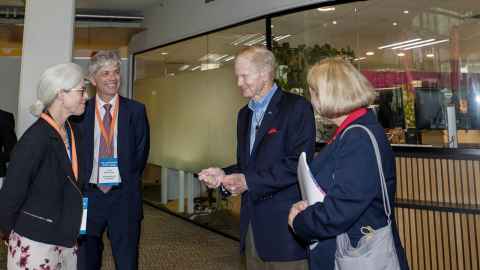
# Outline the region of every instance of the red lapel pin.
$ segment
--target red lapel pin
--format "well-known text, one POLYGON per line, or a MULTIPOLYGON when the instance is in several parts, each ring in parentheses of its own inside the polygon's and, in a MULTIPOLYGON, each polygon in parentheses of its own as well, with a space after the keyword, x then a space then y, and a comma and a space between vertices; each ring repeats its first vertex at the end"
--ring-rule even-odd
POLYGON ((270 128, 267 133, 269 135, 276 133, 278 130, 275 128, 270 128))

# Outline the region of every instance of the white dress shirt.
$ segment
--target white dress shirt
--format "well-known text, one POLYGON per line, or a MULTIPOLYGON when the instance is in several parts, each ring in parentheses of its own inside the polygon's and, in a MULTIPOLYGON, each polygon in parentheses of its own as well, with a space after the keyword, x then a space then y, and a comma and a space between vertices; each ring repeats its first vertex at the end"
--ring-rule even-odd
MULTIPOLYGON (((92 171, 89 182, 96 184, 98 181, 98 172, 99 156, 100 138, 101 134, 99 125, 95 115, 94 139, 94 147, 93 164, 92 171)), ((117 115, 117 119, 115 119, 114 134, 112 140, 114 151, 114 157, 117 158, 117 146, 118 124, 118 112, 117 115)), ((102 118, 101 120, 102 122, 105 115, 106 111, 103 106, 107 103, 102 100, 97 94, 96 96, 96 106, 98 106, 100 114, 102 118)), ((117 99, 119 98, 117 94, 110 102, 111 106, 110 112, 111 114, 117 109, 116 106, 117 99)), ((112 121, 114 121, 113 118, 113 114, 112 117, 112 121)), ((121 177, 119 177, 121 183, 121 177)))

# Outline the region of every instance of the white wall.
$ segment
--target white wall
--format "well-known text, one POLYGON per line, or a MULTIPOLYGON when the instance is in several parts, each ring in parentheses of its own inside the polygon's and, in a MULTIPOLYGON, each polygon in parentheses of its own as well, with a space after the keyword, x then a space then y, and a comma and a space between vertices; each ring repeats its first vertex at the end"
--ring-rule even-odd
POLYGON ((20 57, 0 57, 0 72, 1 76, 0 99, 0 109, 7 111, 14 114, 16 119, 18 108, 19 83, 20 79, 20 65, 21 61, 20 57))
POLYGON ((132 39, 129 45, 130 52, 133 53, 144 50, 198 34, 206 32, 254 18, 267 14, 290 9, 311 4, 326 2, 331 0, 216 0, 207 4, 202 0, 164 0, 163 4, 149 9, 145 11, 145 18, 144 25, 147 30, 136 35, 132 39))

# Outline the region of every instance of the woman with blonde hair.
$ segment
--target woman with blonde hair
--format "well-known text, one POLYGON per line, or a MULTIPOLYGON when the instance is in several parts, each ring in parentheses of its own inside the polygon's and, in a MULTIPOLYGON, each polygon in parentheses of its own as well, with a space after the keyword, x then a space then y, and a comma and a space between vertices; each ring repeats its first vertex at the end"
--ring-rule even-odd
POLYGON ((288 223, 298 236, 311 243, 316 242, 316 247, 312 245, 309 257, 310 269, 338 269, 336 264, 337 236, 346 234, 352 246, 356 247, 364 234, 391 225, 394 247, 398 260, 395 264, 400 269, 408 269, 403 249, 401 245, 393 214, 388 212, 394 207, 395 183, 395 158, 385 134, 374 113, 367 108, 375 100, 376 94, 369 82, 351 63, 340 58, 328 58, 316 64, 309 70, 308 77, 312 104, 319 115, 333 122, 337 128, 332 138, 310 164, 311 171, 318 184, 326 193, 324 201, 308 206, 307 201, 301 201, 293 205, 290 211, 288 223), (379 157, 375 152, 373 140, 378 141, 379 157))
POLYGON ((76 242, 80 232, 83 204, 78 166, 77 146, 79 142, 78 133, 67 119, 72 115, 81 115, 84 111, 87 94, 84 84, 84 77, 81 67, 70 62, 49 67, 41 76, 37 90, 37 101, 31 107, 31 112, 39 118, 23 135, 14 149, 5 180, 4 186, 0 191, 0 229, 8 236, 7 270, 24 269, 76 269, 76 242))

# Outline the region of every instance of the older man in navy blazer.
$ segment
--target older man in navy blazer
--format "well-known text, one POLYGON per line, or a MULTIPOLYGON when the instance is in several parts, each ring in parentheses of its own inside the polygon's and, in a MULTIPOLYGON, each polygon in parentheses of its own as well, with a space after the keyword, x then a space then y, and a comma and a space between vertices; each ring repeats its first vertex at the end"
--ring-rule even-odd
POLYGON ((89 67, 89 79, 97 91, 96 96, 87 102, 84 116, 80 123, 83 139, 81 148, 84 152, 81 167, 88 179, 84 187, 85 196, 88 197, 87 233, 80 245, 79 264, 79 270, 95 270, 101 268, 103 246, 102 237, 105 230, 111 243, 116 269, 134 270, 138 268, 138 249, 141 221, 143 217, 141 191, 141 176, 146 163, 149 150, 149 127, 144 105, 129 99, 122 97, 118 94, 120 86, 120 59, 117 53, 112 51, 99 51, 91 60, 89 67))
POLYGON ((306 247, 298 241, 288 227, 287 220, 290 204, 300 198, 296 171, 299 154, 304 151, 312 158, 315 142, 315 128, 313 110, 310 104, 302 97, 282 91, 273 81, 275 69, 275 58, 267 48, 254 46, 246 48, 237 55, 235 62, 235 73, 242 96, 250 99, 249 104, 239 111, 237 123, 237 163, 225 169, 209 168, 199 172, 199 178, 211 188, 218 187, 226 194, 242 194, 240 230, 241 250, 246 252, 247 269, 308 269, 306 258, 307 254, 306 247))

